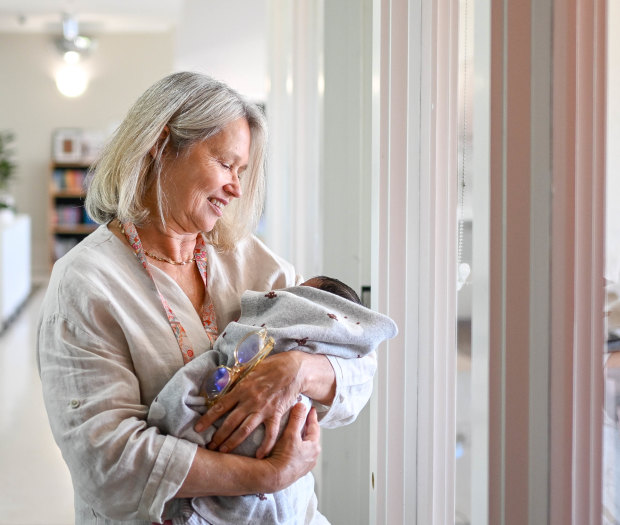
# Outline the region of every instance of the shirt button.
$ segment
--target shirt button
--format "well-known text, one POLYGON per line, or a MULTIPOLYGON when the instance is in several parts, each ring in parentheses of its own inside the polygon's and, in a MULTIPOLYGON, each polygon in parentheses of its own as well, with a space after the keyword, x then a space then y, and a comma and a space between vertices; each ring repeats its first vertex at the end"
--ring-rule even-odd
POLYGON ((70 407, 76 409, 74 408, 78 408, 80 405, 80 401, 76 399, 72 399, 70 402, 70 407))

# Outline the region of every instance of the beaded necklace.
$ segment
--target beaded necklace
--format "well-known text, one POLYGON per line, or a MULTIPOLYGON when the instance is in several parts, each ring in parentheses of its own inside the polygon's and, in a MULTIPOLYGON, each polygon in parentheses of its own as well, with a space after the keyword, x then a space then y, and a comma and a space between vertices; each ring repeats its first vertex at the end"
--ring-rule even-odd
MULTIPOLYGON (((162 305, 166 313, 169 323, 178 343, 185 364, 192 360, 195 355, 194 350, 182 324, 158 288, 149 267, 146 254, 134 224, 130 222, 120 223, 121 231, 134 251, 136 256, 151 279, 159 296, 162 305)), ((206 245, 203 237, 199 234, 193 256, 205 286, 205 301, 202 307, 200 315, 203 327, 210 341, 212 347, 217 335, 215 310, 207 290, 207 266, 206 245)))

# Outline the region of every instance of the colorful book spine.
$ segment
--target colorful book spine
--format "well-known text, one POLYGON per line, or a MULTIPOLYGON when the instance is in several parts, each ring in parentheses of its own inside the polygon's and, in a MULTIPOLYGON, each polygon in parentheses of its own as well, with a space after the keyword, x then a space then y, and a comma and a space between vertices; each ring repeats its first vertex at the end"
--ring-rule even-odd
POLYGON ((59 192, 64 191, 75 193, 82 193, 84 190, 84 183, 86 176, 86 169, 55 168, 53 172, 52 181, 54 190, 59 192))

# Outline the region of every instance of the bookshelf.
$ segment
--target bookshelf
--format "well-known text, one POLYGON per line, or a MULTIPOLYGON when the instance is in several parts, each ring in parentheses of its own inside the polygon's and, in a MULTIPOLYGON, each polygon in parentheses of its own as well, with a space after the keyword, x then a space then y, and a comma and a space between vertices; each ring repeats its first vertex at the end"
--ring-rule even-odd
POLYGON ((84 199, 85 195, 84 184, 89 166, 81 163, 53 163, 51 167, 50 194, 50 219, 51 259, 52 263, 65 254, 87 235, 96 229, 97 225, 88 216, 84 208, 84 199))

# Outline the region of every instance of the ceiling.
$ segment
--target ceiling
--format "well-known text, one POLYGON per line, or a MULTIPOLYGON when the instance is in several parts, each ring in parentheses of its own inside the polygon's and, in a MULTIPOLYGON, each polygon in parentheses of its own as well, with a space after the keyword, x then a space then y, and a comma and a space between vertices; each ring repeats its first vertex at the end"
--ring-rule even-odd
POLYGON ((106 33, 125 32, 150 32, 167 31, 174 27, 180 19, 184 0, 0 0, 0 32, 23 33, 61 33, 61 13, 67 13, 76 17, 79 24, 80 33, 89 36, 106 33))

